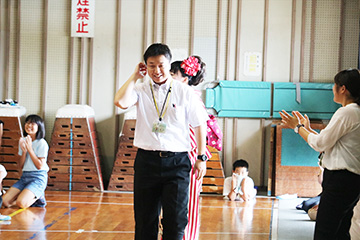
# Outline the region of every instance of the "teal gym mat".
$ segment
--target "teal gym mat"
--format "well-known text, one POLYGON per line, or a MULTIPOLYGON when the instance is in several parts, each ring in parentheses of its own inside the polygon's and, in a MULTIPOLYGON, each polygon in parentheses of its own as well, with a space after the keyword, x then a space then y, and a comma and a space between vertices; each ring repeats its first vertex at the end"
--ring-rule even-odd
POLYGON ((254 118, 270 118, 271 102, 271 83, 265 82, 232 81, 221 80, 216 88, 206 89, 206 100, 205 104, 206 108, 214 108, 218 114, 218 117, 231 117, 254 118))
POLYGON ((279 111, 284 110, 290 112, 296 110, 308 115, 310 119, 330 119, 335 111, 341 106, 333 102, 332 84, 326 83, 291 83, 275 82, 277 83, 263 82, 233 81, 221 80, 216 88, 206 89, 206 100, 205 104, 206 108, 212 108, 216 110, 218 117, 258 118, 280 118, 279 111))
POLYGON ((298 93, 296 90, 296 84, 292 83, 274 83, 273 92, 273 118, 280 118, 279 111, 284 110, 290 112, 296 110, 303 114, 307 114, 310 119, 330 119, 335 111, 341 106, 333 101, 333 95, 332 88, 333 84, 325 83, 299 83, 299 88, 298 93), (300 97, 296 95, 300 92, 300 97), (297 101, 297 97, 301 101, 299 102, 297 101))

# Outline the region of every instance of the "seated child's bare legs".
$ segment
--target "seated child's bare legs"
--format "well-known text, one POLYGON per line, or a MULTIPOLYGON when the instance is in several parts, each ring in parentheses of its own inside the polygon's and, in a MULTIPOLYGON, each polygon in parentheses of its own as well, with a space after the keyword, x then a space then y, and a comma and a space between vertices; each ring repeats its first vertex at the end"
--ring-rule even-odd
POLYGON ((3 203, 4 207, 8 207, 17 206, 20 208, 27 208, 31 206, 37 199, 33 192, 28 189, 25 189, 22 191, 14 187, 11 187, 6 193, 3 197, 3 203))
POLYGON ((31 206, 36 200, 36 197, 33 192, 27 189, 24 189, 19 195, 16 201, 16 205, 21 208, 27 208, 31 206))
POLYGON ((11 207, 15 205, 16 205, 16 200, 18 197, 20 193, 20 190, 16 188, 12 187, 2 196, 3 200, 3 206, 6 207, 11 207))
POLYGON ((241 199, 245 201, 249 201, 255 198, 257 191, 254 187, 251 181, 250 182, 248 178, 246 178, 242 181, 241 186, 242 195, 241 193, 240 195, 241 199))
POLYGON ((3 191, 3 189, 2 184, 3 180, 7 175, 6 169, 0 164, 0 195, 2 195, 3 191))
POLYGON ((228 197, 230 201, 234 201, 236 198, 238 193, 234 190, 237 188, 237 180, 236 176, 232 175, 231 190, 228 196, 228 197))

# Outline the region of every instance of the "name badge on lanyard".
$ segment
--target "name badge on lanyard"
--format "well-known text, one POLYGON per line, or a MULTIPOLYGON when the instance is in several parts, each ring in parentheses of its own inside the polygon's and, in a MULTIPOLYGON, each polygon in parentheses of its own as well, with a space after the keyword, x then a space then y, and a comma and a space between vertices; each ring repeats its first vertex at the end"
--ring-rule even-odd
POLYGON ((165 133, 166 131, 166 124, 160 121, 154 123, 152 128, 152 132, 159 133, 165 133))
POLYGON ((162 122, 162 120, 165 114, 168 107, 170 96, 171 95, 172 81, 166 95, 162 108, 160 113, 159 110, 156 100, 154 96, 153 89, 151 82, 150 81, 150 86, 154 103, 156 109, 159 117, 158 121, 154 122, 152 128, 152 132, 157 133, 165 133, 166 131, 166 127, 167 127, 166 123, 162 122), (164 109, 165 107, 165 111, 164 109))

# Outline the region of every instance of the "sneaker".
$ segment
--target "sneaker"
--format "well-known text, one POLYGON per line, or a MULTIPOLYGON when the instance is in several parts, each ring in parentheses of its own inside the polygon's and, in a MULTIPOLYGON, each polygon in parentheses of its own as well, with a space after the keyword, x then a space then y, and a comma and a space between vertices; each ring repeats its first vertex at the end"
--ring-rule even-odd
POLYGON ((7 221, 11 220, 11 217, 6 215, 0 215, 0 221, 7 221))
POLYGON ((45 199, 44 195, 42 196, 33 203, 30 207, 40 207, 44 208, 46 205, 47 204, 45 199))

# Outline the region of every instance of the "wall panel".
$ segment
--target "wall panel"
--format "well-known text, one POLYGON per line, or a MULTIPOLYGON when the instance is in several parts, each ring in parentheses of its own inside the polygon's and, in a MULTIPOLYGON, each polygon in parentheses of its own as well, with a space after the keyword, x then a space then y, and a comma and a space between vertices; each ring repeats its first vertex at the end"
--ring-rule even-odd
POLYGON ((353 68, 357 67, 356 63, 358 58, 359 40, 358 42, 359 36, 358 31, 355 30, 359 28, 359 17, 360 5, 359 1, 353 0, 345 0, 345 10, 344 8, 345 14, 344 18, 345 23, 344 24, 345 26, 343 40, 343 47, 342 58, 343 60, 341 65, 341 69, 353 68))
MULTIPOLYGON (((104 4, 100 4, 96 1, 95 26, 93 76, 92 105, 95 112, 95 119, 102 159, 102 167, 105 184, 107 182, 111 172, 115 155, 114 142, 117 136, 115 136, 115 114, 113 100, 115 92, 116 54, 116 37, 118 29, 116 25, 117 21, 117 3, 121 4, 122 11, 133 14, 133 17, 141 21, 138 17, 141 13, 138 9, 133 6, 126 6, 131 2, 127 0, 118 1, 114 0, 106 0, 104 4), (130 12, 126 9, 132 9, 130 12)), ((121 42, 122 44, 133 38, 134 34, 130 29, 136 26, 135 22, 129 19, 122 19, 122 23, 127 23, 127 32, 121 32, 121 42)), ((122 65, 132 61, 130 57, 126 60, 120 60, 121 85, 126 78, 121 76, 128 74, 129 69, 122 65)), ((134 44, 132 48, 127 45, 122 45, 120 49, 128 49, 130 51, 134 48, 141 49, 141 43, 137 44, 133 40, 134 44)), ((123 16, 123 12, 120 12, 121 16, 123 16)), ((121 50, 121 55, 125 54, 121 50)), ((126 52, 130 55, 131 52, 126 52)), ((132 69, 136 66, 132 66, 132 69)))
POLYGON ((6 12, 6 10, 4 6, 4 2, 0 0, 0 30, 1 28, 0 35, 0 66, 3 66, 1 67, 0 82, 0 95, 1 97, 5 95, 4 92, 6 91, 4 90, 5 84, 4 71, 4 67, 6 62, 5 57, 5 51, 4 53, 5 45, 5 41, 4 41, 6 33, 5 29, 5 25, 4 16, 6 12))
POLYGON ((305 30, 303 38, 304 38, 303 49, 304 47, 303 72, 302 71, 303 78, 303 82, 309 82, 310 68, 309 69, 310 63, 310 57, 311 29, 311 17, 312 5, 312 1, 305 1, 305 9, 301 9, 306 12, 305 13, 305 30))
POLYGON ((276 0, 269 0, 269 16, 268 43, 268 47, 266 73, 266 81, 272 82, 277 81, 285 82, 289 81, 290 65, 291 24, 292 1, 276 0))
POLYGON ((295 15, 295 30, 294 49, 294 57, 293 62, 294 60, 293 73, 293 78, 294 82, 299 82, 300 80, 300 64, 301 36, 301 30, 302 24, 301 26, 302 20, 301 22, 302 16, 302 0, 296 0, 295 6, 296 10, 295 15))
POLYGON ((47 74, 48 81, 47 82, 47 94, 45 114, 46 123, 46 130, 48 139, 50 139, 51 134, 56 115, 56 111, 61 107, 68 103, 69 76, 70 42, 70 8, 71 10, 70 2, 53 1, 49 1, 48 31, 47 74), (58 50, 62 48, 62 52, 58 50))
POLYGON ((316 21, 315 42, 314 65, 314 82, 332 82, 334 76, 338 71, 338 63, 339 59, 338 54, 339 50, 340 42, 339 43, 340 35, 340 27, 341 1, 336 1, 330 5, 328 0, 317 0, 316 13, 316 21))
POLYGON ((20 88, 19 104, 24 106, 27 110, 27 114, 41 114, 42 106, 41 107, 43 83, 42 80, 43 63, 42 59, 43 39, 42 32, 43 34, 43 18, 44 14, 43 7, 43 0, 33 0, 31 1, 22 1, 21 16, 20 41, 20 83, 19 90, 20 88))
POLYGON ((209 1, 205 0, 195 0, 195 10, 200 9, 202 11, 195 11, 195 17, 194 40, 194 50, 193 54, 201 56, 204 61, 209 66, 214 66, 207 68, 207 78, 212 80, 216 79, 215 72, 216 50, 217 38, 216 40, 217 32, 217 1, 213 1, 213 4, 209 4, 209 1))
MULTIPOLYGON (((12 59, 16 59, 18 54, 17 47, 18 41, 17 37, 18 17, 17 13, 18 9, 18 1, 9 1, 10 15, 10 31, 9 54, 10 54, 9 58, 12 59)), ((16 61, 10 61, 9 64, 9 98, 16 99, 16 73, 16 61)))
MULTIPOLYGON (((237 132, 233 133, 237 136, 236 157, 232 160, 234 161, 238 159, 244 159, 248 161, 249 165, 249 176, 251 176, 256 184, 256 185, 260 185, 260 177, 262 173, 260 172, 261 168, 261 164, 263 160, 261 155, 262 139, 262 126, 260 120, 242 119, 236 119, 238 125, 237 132)), ((230 177, 232 170, 228 163, 228 167, 226 170, 226 175, 230 177)))
POLYGON ((173 61, 185 59, 189 55, 190 39, 190 0, 177 1, 173 1, 169 0, 168 3, 167 31, 167 43, 172 50, 173 56, 173 61))
POLYGON ((240 68, 240 80, 249 81, 261 81, 262 78, 262 74, 258 76, 244 76, 244 56, 246 52, 256 52, 263 53, 264 25, 264 8, 265 0, 254 0, 256 1, 248 0, 242 0, 242 16, 241 21, 240 58, 240 66, 236 66, 240 68))

